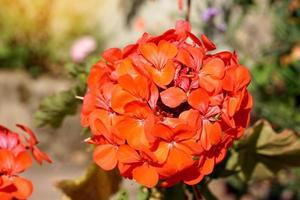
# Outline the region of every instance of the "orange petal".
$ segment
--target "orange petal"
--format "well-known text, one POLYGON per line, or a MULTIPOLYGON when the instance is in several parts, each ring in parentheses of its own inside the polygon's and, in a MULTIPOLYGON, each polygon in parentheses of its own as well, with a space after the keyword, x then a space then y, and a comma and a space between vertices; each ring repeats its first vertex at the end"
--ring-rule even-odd
POLYGON ((111 170, 115 168, 117 164, 118 160, 117 159, 117 149, 114 145, 108 144, 104 144, 96 147, 93 154, 93 159, 97 165, 99 165, 102 169, 107 170, 111 170))
POLYGON ((149 107, 147 103, 137 101, 133 101, 133 102, 128 103, 124 108, 126 115, 139 119, 145 119, 149 116, 148 115, 152 113, 152 111, 149 107))
POLYGON ((176 57, 177 60, 183 64, 188 67, 193 68, 194 62, 192 57, 188 51, 184 49, 181 48, 178 52, 177 56, 176 57))
POLYGON ((183 151, 188 154, 193 155, 197 154, 198 155, 202 153, 203 151, 202 145, 200 143, 196 143, 196 141, 191 139, 192 140, 186 140, 176 144, 176 148, 177 148, 183 151))
POLYGON ((13 178, 13 183, 16 188, 16 190, 12 195, 17 199, 26 199, 31 195, 33 190, 33 186, 31 182, 31 181, 28 180, 17 176, 13 178))
POLYGON ((202 69, 202 72, 207 75, 209 75, 216 79, 222 79, 224 75, 225 71, 225 65, 223 61, 219 58, 213 58, 206 63, 205 63, 202 69))
POLYGON ((198 110, 195 110, 192 109, 185 111, 180 114, 179 117, 179 118, 184 120, 187 124, 195 130, 201 129, 202 125, 202 121, 201 116, 198 110))
POLYGON ((170 59, 174 58, 176 56, 177 52, 178 51, 176 46, 164 40, 161 40, 158 45, 158 49, 160 57, 163 57, 167 59, 167 60, 170 59))
POLYGON ((148 71, 151 75, 154 82, 156 84, 160 87, 164 88, 167 85, 173 80, 175 73, 175 67, 173 62, 169 60, 165 66, 160 70, 154 68, 150 66, 148 66, 146 67, 148 71))
POLYGON ((90 71, 87 81, 88 87, 91 88, 95 88, 100 85, 103 81, 107 81, 109 77, 108 76, 110 72, 109 69, 104 61, 100 61, 93 65, 93 66, 90 71))
POLYGON ((201 167, 201 172, 203 175, 207 175, 211 173, 212 173, 213 170, 215 165, 215 161, 214 158, 206 158, 206 160, 205 160, 203 165, 201 167))
POLYGON ((14 198, 11 193, 1 192, 0 190, 0 199, 3 200, 12 200, 14 198))
POLYGON ((128 74, 132 76, 138 75, 137 74, 137 73, 133 65, 132 66, 132 61, 128 58, 127 58, 123 60, 122 61, 118 67, 116 68, 116 72, 119 77, 123 75, 128 74))
POLYGON ((173 129, 174 135, 173 133, 174 140, 178 142, 179 141, 180 141, 192 138, 196 133, 196 130, 194 130, 189 126, 186 124, 181 124, 177 126, 173 129))
POLYGON ((239 102, 240 104, 240 99, 239 99, 236 97, 229 97, 227 103, 228 113, 229 117, 232 117, 236 112, 238 108, 239 102))
POLYGON ((219 92, 222 88, 222 81, 217 79, 214 79, 210 76, 204 76, 202 77, 201 77, 199 81, 200 81, 200 87, 205 89, 207 91, 211 93, 211 92, 218 93, 219 93, 219 92))
POLYGON ((13 171, 12 170, 14 169, 15 163, 15 158, 11 151, 4 149, 0 149, 0 169, 4 171, 4 172, 7 171, 8 173, 13 171))
POLYGON ((122 114, 124 113, 124 106, 128 103, 137 100, 136 97, 135 97, 129 93, 123 90, 120 86, 117 86, 113 89, 111 101, 111 106, 114 111, 119 113, 122 114))
POLYGON ((136 78, 133 78, 129 75, 127 74, 120 77, 119 76, 118 82, 120 86, 131 94, 138 98, 144 99, 148 100, 149 96, 149 86, 148 81, 145 77, 141 76, 137 76, 136 78))
POLYGON ((235 73, 235 78, 237 79, 238 85, 239 87, 236 89, 241 89, 241 88, 246 86, 250 83, 251 79, 251 77, 248 69, 244 67, 240 66, 236 68, 235 73))
POLYGON ((127 117, 123 120, 119 122, 116 126, 117 130, 125 137, 129 145, 134 148, 137 149, 141 150, 145 148, 150 148, 151 145, 150 144, 144 130, 144 122, 141 120, 127 117))
POLYGON ((171 176, 193 165, 194 161, 192 160, 192 156, 187 154, 184 152, 180 150, 175 147, 170 149, 168 157, 166 163, 164 164, 162 168, 159 168, 157 169, 160 175, 167 177, 171 176))
POLYGON ((148 102, 151 108, 154 109, 156 106, 159 95, 158 89, 154 83, 151 83, 150 90, 150 97, 148 102))
POLYGON ((27 154, 29 153, 25 151, 20 153, 19 153, 15 160, 14 171, 15 174, 22 172, 28 168, 32 165, 32 160, 29 154, 27 154))
POLYGON ((144 165, 135 168, 132 173, 133 174, 133 178, 139 183, 149 188, 150 188, 154 187, 157 183, 159 179, 158 173, 156 171, 153 167, 151 167, 146 163, 142 164, 144 165))
POLYGON ((127 145, 121 145, 118 150, 117 157, 118 155, 118 160, 123 163, 132 163, 141 162, 141 159, 139 155, 136 151, 136 150, 127 145))
POLYGON ((158 64, 157 59, 158 51, 158 47, 153 43, 146 43, 140 46, 140 51, 143 56, 150 62, 155 65, 158 64))
POLYGON ((162 141, 160 142, 159 143, 157 147, 153 152, 157 159, 159 164, 161 164, 165 162, 168 156, 169 152, 169 147, 167 142, 162 141))
POLYGON ((186 93, 181 89, 177 87, 171 87, 160 93, 160 95, 161 99, 164 104, 169 107, 174 108, 178 106, 185 101, 186 101, 186 93))
POLYGON ((194 108, 198 110, 203 113, 205 113, 208 107, 209 101, 209 97, 206 91, 200 88, 191 92, 188 98, 188 103, 194 108))
POLYGON ((203 129, 200 138, 202 146, 205 150, 209 150, 212 146, 213 145, 217 144, 221 141, 222 135, 222 130, 219 123, 217 122, 212 123, 206 120, 203 125, 203 129))
POLYGON ((173 132, 168 126, 161 124, 155 124, 152 130, 152 133, 151 134, 156 137, 161 138, 167 141, 171 141, 174 133, 173 132))

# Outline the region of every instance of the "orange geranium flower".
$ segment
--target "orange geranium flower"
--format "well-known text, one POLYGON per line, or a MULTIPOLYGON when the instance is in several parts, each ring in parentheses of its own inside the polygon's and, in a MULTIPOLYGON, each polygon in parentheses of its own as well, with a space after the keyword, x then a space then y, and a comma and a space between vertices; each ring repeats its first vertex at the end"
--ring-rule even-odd
POLYGON ((20 136, 5 127, 0 125, 0 190, 0 200, 23 200, 28 198, 31 194, 33 190, 33 184, 28 180, 19 176, 19 174, 28 169, 32 164, 32 160, 28 151, 29 150, 31 151, 33 156, 40 165, 43 161, 52 162, 48 155, 43 152, 36 146, 38 143, 37 139, 33 132, 27 127, 19 124, 17 126, 26 132, 30 136, 27 138, 25 138, 26 143, 22 143, 20 136))
POLYGON ((94 160, 101 167, 106 170, 118 168, 122 176, 136 181, 148 187, 153 187, 159 183, 163 186, 169 186, 181 181, 187 184, 192 185, 199 183, 205 176, 213 172, 215 165, 223 160, 233 141, 242 136, 244 129, 248 126, 252 104, 252 97, 246 89, 251 79, 249 71, 239 64, 236 53, 227 51, 212 53, 216 48, 213 42, 203 35, 199 38, 191 33, 191 25, 187 22, 182 20, 177 22, 175 29, 171 29, 158 36, 153 36, 146 33, 134 44, 130 44, 123 49, 115 48, 109 49, 103 53, 103 58, 92 67, 87 83, 88 89, 84 99, 81 114, 81 122, 83 126, 91 129, 92 136, 88 141, 96 146, 94 153, 94 160))

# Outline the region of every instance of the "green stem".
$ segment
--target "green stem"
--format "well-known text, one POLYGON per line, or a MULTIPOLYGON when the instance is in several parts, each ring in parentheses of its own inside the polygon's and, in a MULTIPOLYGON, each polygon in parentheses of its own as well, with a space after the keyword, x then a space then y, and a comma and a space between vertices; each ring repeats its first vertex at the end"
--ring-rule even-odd
POLYGON ((203 199, 201 194, 197 187, 197 185, 192 185, 194 196, 196 200, 202 200, 203 199))
POLYGON ((187 0, 187 8, 186 17, 186 21, 190 22, 188 21, 190 21, 190 17, 191 5, 191 0, 187 0))

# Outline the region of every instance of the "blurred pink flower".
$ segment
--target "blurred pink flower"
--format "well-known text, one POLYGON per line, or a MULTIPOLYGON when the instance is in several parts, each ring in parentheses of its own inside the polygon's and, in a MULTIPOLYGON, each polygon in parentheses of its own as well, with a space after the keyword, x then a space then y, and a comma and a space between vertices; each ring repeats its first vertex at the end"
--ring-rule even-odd
POLYGON ((83 61, 88 55, 96 49, 96 40, 91 36, 84 36, 76 40, 75 41, 72 46, 70 51, 71 57, 73 61, 79 63, 83 61))

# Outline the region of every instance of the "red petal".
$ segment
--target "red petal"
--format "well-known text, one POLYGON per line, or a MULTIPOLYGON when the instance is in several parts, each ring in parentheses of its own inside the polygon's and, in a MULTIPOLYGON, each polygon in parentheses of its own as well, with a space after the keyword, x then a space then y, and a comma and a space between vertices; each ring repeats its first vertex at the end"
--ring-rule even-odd
POLYGON ((202 34, 201 37, 201 39, 206 49, 209 51, 216 49, 216 47, 214 43, 208 38, 207 37, 206 35, 202 34))
POLYGON ((26 126, 19 124, 15 125, 20 128, 24 131, 30 136, 29 140, 27 140, 30 146, 32 146, 38 143, 38 141, 35 135, 31 129, 26 126))
POLYGON ((122 59, 123 53, 122 55, 122 51, 118 48, 111 48, 107 50, 102 54, 102 57, 109 62, 114 62, 119 60, 122 59))
POLYGON ((47 161, 48 163, 52 163, 52 161, 50 157, 45 153, 41 151, 38 147, 34 146, 32 150, 33 157, 35 158, 37 162, 41 165, 43 161, 47 161))

